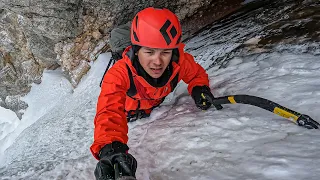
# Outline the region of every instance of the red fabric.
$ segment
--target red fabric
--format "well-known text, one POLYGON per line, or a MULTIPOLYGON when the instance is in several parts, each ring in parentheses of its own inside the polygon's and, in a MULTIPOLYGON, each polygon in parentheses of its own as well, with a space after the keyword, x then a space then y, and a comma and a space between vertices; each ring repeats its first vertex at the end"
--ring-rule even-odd
MULTIPOLYGON (((179 74, 178 81, 182 80, 188 84, 188 90, 190 94, 194 86, 201 86, 205 85, 209 86, 208 76, 203 68, 195 62, 193 56, 183 51, 184 46, 182 43, 179 47, 179 52, 180 56, 178 64, 173 62, 173 72, 168 82, 165 86, 156 88, 152 86, 142 77, 137 75, 136 71, 132 65, 130 59, 126 56, 115 64, 112 67, 105 75, 98 100, 96 114, 94 121, 95 128, 94 131, 94 141, 90 149, 94 157, 98 158, 98 154, 101 148, 107 144, 111 143, 114 141, 119 141, 126 144, 128 140, 128 129, 126 115, 125 111, 136 110, 138 106, 138 100, 140 100, 140 109, 150 109, 154 106, 159 104, 162 98, 168 95, 171 91, 170 83, 178 72, 179 74), (134 96, 135 100, 126 95, 130 85, 126 64, 130 67, 138 93, 134 96)), ((129 48, 123 53, 125 54, 130 48, 129 48)))

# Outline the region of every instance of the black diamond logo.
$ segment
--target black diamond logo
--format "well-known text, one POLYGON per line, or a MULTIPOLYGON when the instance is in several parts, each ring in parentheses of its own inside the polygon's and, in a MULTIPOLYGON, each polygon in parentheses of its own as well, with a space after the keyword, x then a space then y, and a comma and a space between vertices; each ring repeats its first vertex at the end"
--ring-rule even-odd
POLYGON ((177 34, 177 31, 175 27, 173 25, 170 31, 172 38, 174 39, 177 34))
POLYGON ((168 19, 161 28, 160 31, 164 38, 168 46, 171 42, 171 40, 167 32, 166 31, 169 27, 171 24, 171 23, 168 19))

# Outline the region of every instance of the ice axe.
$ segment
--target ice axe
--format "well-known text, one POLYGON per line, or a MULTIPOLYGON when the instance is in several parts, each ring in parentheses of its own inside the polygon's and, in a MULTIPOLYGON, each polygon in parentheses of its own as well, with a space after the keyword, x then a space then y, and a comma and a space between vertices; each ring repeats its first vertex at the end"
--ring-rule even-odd
POLYGON ((218 110, 222 108, 221 104, 235 104, 237 103, 253 105, 269 111, 282 117, 286 118, 300 126, 302 126, 308 129, 319 129, 320 125, 317 121, 313 120, 310 116, 303 114, 297 112, 287 108, 269 100, 259 97, 248 95, 233 95, 229 96, 225 96, 217 98, 211 99, 209 97, 208 101, 214 105, 218 110))

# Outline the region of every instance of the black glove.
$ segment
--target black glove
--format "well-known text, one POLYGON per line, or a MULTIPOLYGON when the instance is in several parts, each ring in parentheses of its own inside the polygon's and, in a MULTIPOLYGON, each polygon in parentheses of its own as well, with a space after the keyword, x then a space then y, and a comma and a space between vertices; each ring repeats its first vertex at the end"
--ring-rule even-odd
POLYGON ((135 179, 135 174, 137 166, 137 162, 135 158, 130 154, 126 153, 129 149, 127 145, 117 141, 114 142, 110 144, 108 144, 101 149, 99 156, 100 160, 97 164, 94 173, 96 180, 114 180, 122 177, 126 177, 128 179, 135 179))
MULTIPOLYGON (((214 97, 212 93, 211 92, 209 87, 204 85, 205 86, 195 86, 192 90, 192 94, 191 92, 192 97, 194 100, 197 107, 203 110, 206 110, 211 107, 214 97)), ((219 110, 223 108, 221 105, 213 105, 215 106, 217 110, 219 110)))

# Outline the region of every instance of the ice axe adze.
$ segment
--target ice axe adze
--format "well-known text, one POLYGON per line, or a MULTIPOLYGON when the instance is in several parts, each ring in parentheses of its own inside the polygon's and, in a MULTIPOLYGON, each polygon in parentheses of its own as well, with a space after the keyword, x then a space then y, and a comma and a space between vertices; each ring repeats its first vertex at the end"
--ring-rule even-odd
POLYGON ((226 96, 213 99, 213 100, 209 99, 210 102, 216 107, 221 107, 221 104, 237 104, 235 103, 247 104, 251 105, 256 106, 274 113, 280 116, 288 119, 292 121, 298 125, 310 129, 319 129, 320 125, 317 121, 313 120, 310 116, 296 112, 269 100, 262 98, 254 96, 246 95, 234 95, 230 96, 226 96))

